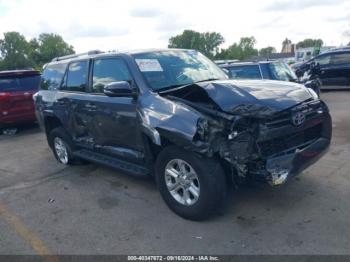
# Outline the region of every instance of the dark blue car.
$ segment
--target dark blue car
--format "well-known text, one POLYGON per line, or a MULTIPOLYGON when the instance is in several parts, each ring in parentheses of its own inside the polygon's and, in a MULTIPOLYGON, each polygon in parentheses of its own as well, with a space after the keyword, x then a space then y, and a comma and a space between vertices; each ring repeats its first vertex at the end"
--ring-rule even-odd
POLYGON ((321 89, 350 89, 350 48, 340 48, 327 51, 304 63, 300 65, 296 68, 296 73, 300 78, 305 74, 309 75, 310 78, 319 80, 321 89))
MULTIPOLYGON (((257 62, 238 62, 218 65, 225 70, 225 71, 231 79, 264 79, 284 81, 292 82, 296 82, 300 83, 297 76, 293 71, 286 63, 279 61, 261 61, 257 62)), ((319 95, 319 83, 316 79, 311 81, 307 81, 303 84, 307 87, 313 89, 319 95)))

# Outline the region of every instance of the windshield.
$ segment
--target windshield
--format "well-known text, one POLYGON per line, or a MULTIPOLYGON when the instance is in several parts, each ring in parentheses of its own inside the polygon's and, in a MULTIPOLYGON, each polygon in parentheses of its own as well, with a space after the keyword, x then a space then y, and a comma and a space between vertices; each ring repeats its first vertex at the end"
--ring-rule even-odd
POLYGON ((152 52, 133 55, 140 70, 146 79, 148 83, 154 91, 167 89, 173 87, 185 85, 208 80, 221 79, 226 79, 228 78, 224 72, 220 68, 199 52, 190 50, 170 50, 168 51, 152 52))
POLYGON ((269 64, 269 65, 273 79, 277 80, 286 81, 296 81, 297 79, 297 77, 290 67, 287 64, 280 62, 276 63, 273 63, 269 64))

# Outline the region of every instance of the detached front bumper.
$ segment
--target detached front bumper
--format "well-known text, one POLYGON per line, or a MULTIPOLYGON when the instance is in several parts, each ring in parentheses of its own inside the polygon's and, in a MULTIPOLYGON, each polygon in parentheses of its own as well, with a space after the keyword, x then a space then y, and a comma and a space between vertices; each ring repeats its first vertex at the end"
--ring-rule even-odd
POLYGON ((296 149, 295 153, 291 153, 268 159, 266 162, 266 170, 268 174, 267 178, 268 182, 272 185, 278 185, 284 183, 288 177, 293 176, 298 174, 311 165, 317 161, 326 153, 328 149, 330 144, 330 140, 326 138, 319 138, 314 142, 302 149, 296 149))
POLYGON ((283 184, 288 178, 298 174, 317 161, 327 152, 331 142, 332 132, 332 122, 331 117, 328 112, 323 115, 322 120, 316 122, 322 126, 319 137, 305 143, 278 153, 266 158, 262 163, 251 170, 257 179, 266 181, 272 185, 276 185, 283 184))

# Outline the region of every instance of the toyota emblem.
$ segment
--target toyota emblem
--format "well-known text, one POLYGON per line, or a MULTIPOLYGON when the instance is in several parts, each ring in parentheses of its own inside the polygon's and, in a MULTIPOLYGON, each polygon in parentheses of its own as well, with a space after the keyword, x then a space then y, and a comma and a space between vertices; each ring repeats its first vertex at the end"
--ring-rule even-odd
POLYGON ((292 117, 292 122, 294 126, 298 126, 302 125, 305 121, 305 114, 301 112, 299 112, 295 113, 292 117))

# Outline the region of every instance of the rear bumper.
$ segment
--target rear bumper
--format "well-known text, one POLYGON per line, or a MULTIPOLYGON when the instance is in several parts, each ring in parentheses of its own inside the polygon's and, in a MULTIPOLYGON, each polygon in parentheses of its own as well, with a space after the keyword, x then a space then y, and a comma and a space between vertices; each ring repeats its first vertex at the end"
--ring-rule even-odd
POLYGON ((20 112, 16 112, 6 111, 0 110, 0 127, 3 126, 11 125, 19 123, 35 122, 36 120, 34 110, 20 112))

